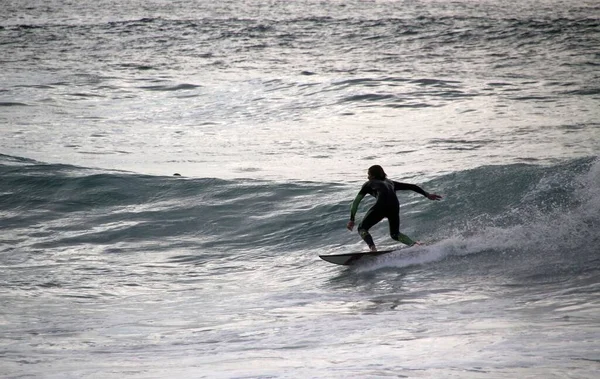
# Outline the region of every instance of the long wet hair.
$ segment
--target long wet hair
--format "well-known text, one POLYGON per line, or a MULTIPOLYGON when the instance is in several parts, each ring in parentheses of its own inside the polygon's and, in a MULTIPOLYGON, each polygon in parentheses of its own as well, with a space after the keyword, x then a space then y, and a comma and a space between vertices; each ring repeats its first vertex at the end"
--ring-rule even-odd
POLYGON ((376 179, 380 180, 384 180, 388 177, 387 176, 383 169, 380 165, 374 165, 370 167, 369 166, 368 173, 369 175, 376 179))

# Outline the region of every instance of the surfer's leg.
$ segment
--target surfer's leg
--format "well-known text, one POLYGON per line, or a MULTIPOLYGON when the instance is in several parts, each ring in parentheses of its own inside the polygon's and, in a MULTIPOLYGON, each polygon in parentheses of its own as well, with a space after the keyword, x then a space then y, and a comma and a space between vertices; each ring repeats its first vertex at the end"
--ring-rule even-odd
POLYGON ((371 207, 361 222, 358 227, 358 232, 362 239, 366 242, 369 247, 371 251, 376 251, 376 247, 372 237, 368 231, 370 228, 382 220, 384 216, 379 212, 378 212, 371 207))
POLYGON ((409 237, 399 231, 400 222, 398 213, 388 215, 390 234, 391 238, 404 244, 411 246, 417 243, 409 237))

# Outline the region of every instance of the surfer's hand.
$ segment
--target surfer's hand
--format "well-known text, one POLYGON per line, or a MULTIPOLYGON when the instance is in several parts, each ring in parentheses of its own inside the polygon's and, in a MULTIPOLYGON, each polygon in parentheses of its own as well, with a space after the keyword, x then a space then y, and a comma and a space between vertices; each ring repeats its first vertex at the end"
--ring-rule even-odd
POLYGON ((442 196, 435 194, 428 194, 427 197, 428 199, 433 200, 438 200, 442 199, 442 196))
POLYGON ((354 221, 350 220, 347 224, 347 229, 351 231, 353 230, 355 224, 354 221))

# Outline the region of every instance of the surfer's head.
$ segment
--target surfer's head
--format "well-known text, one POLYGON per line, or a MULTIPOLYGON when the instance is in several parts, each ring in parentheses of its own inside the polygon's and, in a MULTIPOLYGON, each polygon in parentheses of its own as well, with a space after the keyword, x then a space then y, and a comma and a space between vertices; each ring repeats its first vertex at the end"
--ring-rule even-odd
POLYGON ((382 167, 378 165, 374 165, 368 168, 368 177, 370 180, 373 179, 383 180, 387 178, 387 176, 382 167))

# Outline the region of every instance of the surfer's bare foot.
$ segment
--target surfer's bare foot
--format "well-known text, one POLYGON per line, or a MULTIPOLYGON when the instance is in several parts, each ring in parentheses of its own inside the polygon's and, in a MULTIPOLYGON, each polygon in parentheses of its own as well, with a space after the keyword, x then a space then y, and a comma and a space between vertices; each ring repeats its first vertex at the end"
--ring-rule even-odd
POLYGON ((416 242, 412 245, 415 246, 423 246, 424 244, 423 242, 419 241, 414 241, 416 242))
POLYGON ((371 246, 370 248, 370 252, 377 252, 377 250, 376 246, 371 246))

